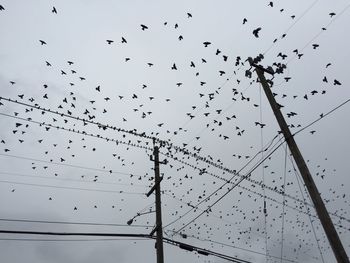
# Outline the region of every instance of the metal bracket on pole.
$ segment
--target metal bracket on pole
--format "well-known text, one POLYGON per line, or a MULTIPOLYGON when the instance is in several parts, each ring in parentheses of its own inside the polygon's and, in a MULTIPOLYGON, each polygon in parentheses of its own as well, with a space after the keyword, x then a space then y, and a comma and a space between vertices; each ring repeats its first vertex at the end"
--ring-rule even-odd
POLYGON ((156 226, 151 232, 149 235, 152 237, 157 230, 158 230, 158 226, 156 226))
POLYGON ((155 184, 153 186, 150 190, 146 195, 148 197, 156 190, 157 184, 158 186, 163 179, 163 176, 159 178, 161 179, 155 184))

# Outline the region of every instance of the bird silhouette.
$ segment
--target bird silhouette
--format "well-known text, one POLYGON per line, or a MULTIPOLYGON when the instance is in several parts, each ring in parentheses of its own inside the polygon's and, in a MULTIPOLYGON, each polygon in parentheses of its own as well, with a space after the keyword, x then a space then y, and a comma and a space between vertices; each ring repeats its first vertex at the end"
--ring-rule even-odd
POLYGON ((340 81, 339 81, 336 79, 334 79, 334 83, 332 84, 337 85, 341 85, 340 81))
POLYGON ((259 32, 260 32, 262 28, 261 27, 257 27, 259 28, 254 29, 252 33, 253 33, 253 35, 257 38, 259 38, 259 32))
POLYGON ((106 42, 110 45, 115 41, 112 40, 106 40, 106 42))
POLYGON ((53 5, 52 12, 53 13, 57 14, 57 11, 55 7, 53 5))
POLYGON ((145 25, 141 24, 142 25, 140 25, 143 32, 145 30, 149 28, 145 25))
POLYGON ((212 43, 207 41, 202 43, 204 44, 203 45, 206 47, 207 47, 212 43))
POLYGON ((46 45, 47 43, 43 40, 39 40, 41 45, 46 45))

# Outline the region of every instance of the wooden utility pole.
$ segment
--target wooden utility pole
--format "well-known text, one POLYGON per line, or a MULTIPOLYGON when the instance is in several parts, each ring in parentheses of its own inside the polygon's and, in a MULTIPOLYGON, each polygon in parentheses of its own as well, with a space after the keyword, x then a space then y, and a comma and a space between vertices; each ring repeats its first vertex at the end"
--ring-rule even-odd
MULTIPOLYGON (((159 148, 158 146, 154 146, 154 150, 153 154, 154 158, 153 159, 151 155, 151 161, 155 162, 154 163, 155 179, 155 183, 151 190, 147 193, 147 198, 151 195, 153 191, 155 191, 155 195, 156 215, 156 226, 154 230, 153 229, 150 235, 153 236, 154 232, 158 233, 157 234, 156 239, 157 262, 158 263, 164 263, 163 240, 162 218, 161 215, 161 198, 160 183, 163 179, 164 178, 160 177, 160 173, 159 164, 166 164, 166 160, 162 162, 159 161, 159 148)), ((154 142, 155 144, 155 139, 154 142)))
POLYGON ((349 259, 346 253, 336 230, 333 224, 328 212, 320 195, 304 159, 296 143, 280 110, 280 107, 275 100, 267 81, 264 75, 264 71, 271 74, 272 73, 258 65, 254 64, 252 58, 249 58, 249 62, 251 66, 255 67, 258 77, 266 95, 287 143, 304 181, 314 205, 317 213, 338 263, 349 263, 349 259))

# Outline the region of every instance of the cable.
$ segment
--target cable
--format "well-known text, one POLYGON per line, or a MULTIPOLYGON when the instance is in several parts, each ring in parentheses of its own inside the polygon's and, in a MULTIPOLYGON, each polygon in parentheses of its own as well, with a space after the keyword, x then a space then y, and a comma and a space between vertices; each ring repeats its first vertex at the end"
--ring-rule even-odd
MULTIPOLYGON (((324 27, 325 28, 320 30, 322 31, 319 32, 305 44, 299 52, 303 51, 308 45, 316 39, 325 31, 324 29, 326 29, 335 21, 342 15, 343 15, 346 10, 350 7, 350 4, 349 4, 345 6, 340 13, 339 13, 324 27)), ((286 64, 287 65, 297 57, 297 55, 296 55, 290 59, 286 64)))
POLYGON ((92 241, 90 242, 103 241, 147 241, 147 239, 126 238, 122 238, 116 239, 117 238, 102 239, 98 238, 100 239, 93 238, 95 239, 35 239, 25 238, 27 239, 19 238, 0 238, 0 241, 14 241, 35 242, 87 242, 92 241))
POLYGON ((145 195, 145 193, 130 192, 126 192, 121 190, 120 191, 108 190, 96 189, 92 189, 73 187, 66 187, 62 186, 46 185, 30 183, 19 182, 3 180, 0 180, 0 184, 1 183, 13 184, 30 186, 43 187, 60 189, 79 190, 83 191, 100 192, 109 193, 126 194, 141 195, 145 195))
MULTIPOLYGON (((47 163, 52 163, 58 165, 70 166, 71 167, 87 169, 104 172, 106 172, 108 171, 102 169, 90 168, 81 166, 65 164, 62 163, 50 162, 47 161, 30 158, 16 156, 16 159, 17 158, 27 159, 33 161, 37 161, 47 163)), ((22 118, 13 116, 6 114, 1 114, 0 112, 0 115, 2 115, 17 118, 28 121, 27 119, 22 118)), ((0 154, 1 155, 10 157, 15 157, 14 155, 12 155, 0 154)), ((116 172, 112 172, 112 173, 116 173, 125 174, 127 173, 116 172)), ((45 125, 47 125, 51 127, 55 127, 56 126, 49 125, 44 123, 45 125)), ((35 122, 41 125, 43 124, 43 123, 35 122)), ((96 137, 100 138, 102 137, 98 135, 96 137)), ((258 152, 254 157, 253 159, 257 156, 258 152)), ((105 138, 108 140, 113 140, 111 139, 105 138)), ((71 131, 70 129, 66 129, 66 130, 71 131)), ((124 144, 128 144, 129 146, 129 142, 124 144)), ((272 190, 273 192, 273 188, 268 190, 272 190)), ((264 187, 268 187, 266 186, 261 186, 264 187)), ((221 179, 225 181, 227 180, 221 179)), ((110 170, 109 173, 111 173, 111 172, 110 170)), ((296 200, 299 201, 300 203, 300 200, 296 200)), ((81 133, 85 134, 82 132, 81 132, 81 133)), ((271 144, 273 142, 272 140, 271 144)), ((66 128, 61 128, 64 129, 66 128)), ((127 175, 129 175, 128 173, 127 175)), ((131 173, 130 175, 132 175, 131 173)))
POLYGON ((31 223, 50 224, 72 225, 78 225, 97 226, 104 226, 123 227, 129 227, 146 228, 151 227, 148 225, 139 225, 135 224, 129 225, 124 224, 104 223, 83 222, 79 222, 59 221, 40 220, 22 219, 2 218, 0 218, 0 221, 7 222, 14 222, 31 223))
POLYGON ((41 126, 45 126, 49 128, 54 128, 58 130, 62 130, 85 136, 101 139, 108 141, 114 142, 118 145, 119 144, 121 144, 138 148, 146 149, 147 150, 151 150, 151 148, 134 143, 131 143, 131 141, 127 142, 115 139, 102 136, 98 134, 87 133, 86 131, 82 131, 77 129, 72 129, 59 126, 48 123, 35 121, 31 118, 24 118, 17 116, 10 115, 5 113, 0 113, 0 115, 20 120, 37 124, 41 127, 41 126))
MULTIPOLYGON (((266 194, 266 189, 264 188, 262 188, 263 194, 263 206, 264 222, 265 242, 265 252, 267 256, 268 254, 268 243, 267 224, 267 213, 266 194)), ((263 125, 263 121, 262 102, 262 87, 263 86, 259 85, 259 90, 260 116, 259 115, 260 119, 259 120, 261 125, 263 125)), ((264 142, 263 131, 262 126, 260 130, 261 144, 261 159, 264 159, 264 150, 263 152, 264 146, 264 142)), ((265 184, 265 175, 264 162, 262 162, 262 182, 264 186, 265 184)), ((266 263, 268 262, 268 257, 266 257, 266 263)))
MULTIPOLYGON (((302 18, 312 9, 319 0, 315 0, 295 21, 286 29, 282 35, 286 35, 302 18)), ((269 46, 271 47, 267 48, 263 54, 264 55, 268 53, 277 42, 275 41, 269 46)))
MULTIPOLYGON (((236 173, 228 180, 224 179, 222 179, 225 183, 218 188, 206 198, 201 201, 196 205, 195 206, 191 206, 192 208, 186 212, 186 213, 182 215, 177 219, 171 222, 164 226, 164 228, 167 227, 172 224, 176 222, 182 218, 183 217, 190 213, 193 209, 197 209, 199 205, 208 200, 216 193, 223 188, 226 184, 231 183, 229 184, 234 184, 232 181, 237 174, 241 171, 251 162, 252 162, 256 155, 255 155, 253 159, 252 159, 246 164, 236 173)), ((207 172, 207 174, 211 174, 207 172)), ((203 211, 206 212, 206 210, 203 211)), ((270 143, 269 146, 270 148, 270 143)), ((215 175, 214 177, 216 177, 215 175)))
MULTIPOLYGON (((283 202, 282 209, 282 218, 281 235, 281 249, 280 262, 282 263, 283 259, 283 254, 284 236, 284 228, 285 220, 284 222, 285 210, 285 196, 283 196, 283 199, 282 204, 283 202)), ((287 165, 287 157, 288 147, 286 143, 285 148, 284 166, 284 175, 283 188, 285 192, 286 190, 286 183, 287 165)))
POLYGON ((147 136, 145 133, 141 133, 141 134, 134 131, 130 131, 120 128, 108 125, 103 124, 86 119, 79 117, 74 116, 70 114, 67 114, 56 111, 50 110, 52 109, 47 109, 42 107, 37 104, 33 105, 8 98, 7 98, 0 96, 0 100, 4 100, 13 103, 32 108, 34 109, 43 111, 58 115, 58 116, 65 117, 76 120, 81 121, 84 123, 88 123, 93 124, 99 127, 100 128, 106 129, 110 129, 114 130, 118 132, 125 133, 144 138, 149 139, 154 139, 158 141, 158 139, 151 136, 147 136))
MULTIPOLYGON (((321 117, 312 122, 303 128, 294 133, 292 136, 294 136, 305 129, 309 127, 323 118, 327 116, 332 113, 338 109, 343 106, 350 101, 350 99, 347 99, 347 100, 334 108, 325 114, 321 117)), ((288 197, 293 199, 297 201, 307 205, 313 207, 313 205, 305 202, 305 200, 303 201, 299 200, 299 199, 288 196, 288 197)), ((350 220, 344 217, 341 217, 333 213, 330 213, 334 216, 341 218, 342 220, 346 220, 346 221, 350 222, 350 220)), ((247 177, 246 179, 253 183, 255 183, 256 182, 249 180, 247 177)), ((187 211, 189 212, 185 214, 187 214, 191 211, 187 211)), ((281 195, 285 195, 285 192, 284 194, 281 195)), ((174 223, 173 221, 171 224, 174 223)), ((175 223, 177 221, 176 219, 175 223)), ((279 191, 278 193, 280 193, 279 191)))
POLYGON ((294 136, 304 130, 308 128, 322 119, 332 113, 346 104, 350 101, 350 98, 348 99, 331 110, 326 113, 327 114, 322 114, 321 116, 304 127, 293 134, 292 136, 294 136))
POLYGON ((190 221, 178 230, 175 232, 177 233, 188 226, 188 225, 192 223, 205 213, 207 212, 207 214, 209 210, 221 200, 229 193, 238 185, 245 179, 251 176, 252 172, 259 167, 264 160, 265 160, 275 152, 284 142, 282 142, 268 155, 244 176, 236 183, 229 189, 219 198, 203 212, 201 213, 196 217, 190 221))
MULTIPOLYGON (((271 255, 264 253, 249 249, 240 247, 234 245, 223 243, 221 242, 208 239, 202 239, 198 237, 192 235, 188 237, 190 237, 194 238, 198 240, 212 243, 237 249, 248 252, 258 254, 263 256, 268 257, 279 259, 279 257, 271 255)), ((298 262, 297 261, 291 260, 292 259, 283 258, 284 261, 294 262, 298 262)))
POLYGON ((25 177, 38 178, 45 179, 63 181, 67 181, 83 183, 103 184, 106 185, 120 185, 124 186, 143 187, 148 187, 147 185, 135 184, 127 184, 110 182, 92 181, 78 180, 67 178, 62 178, 43 176, 37 176, 33 175, 23 174, 8 172, 4 172, 0 171, 0 175, 7 175, 25 177))
MULTIPOLYGON (((54 236, 81 236, 104 237, 129 237, 134 238, 151 239, 155 239, 157 238, 148 234, 136 234, 114 233, 100 233, 92 232, 94 233, 88 232, 52 232, 32 231, 28 231, 6 230, 0 230, 0 233, 5 234, 33 235, 54 236)), ((234 257, 226 255, 220 253, 190 245, 185 243, 173 240, 167 238, 163 238, 163 242, 180 247, 181 248, 191 251, 195 251, 199 254, 206 255, 210 255, 214 256, 228 260, 232 262, 241 263, 249 263, 251 262, 234 257)))
MULTIPOLYGON (((316 232, 312 222, 311 216, 310 218, 309 208, 305 206, 306 211, 309 219, 310 221, 311 227, 316 241, 317 245, 321 258, 321 259, 323 263, 325 262, 324 260, 322 251, 320 247, 316 232)), ((301 187, 298 176, 299 174, 297 172, 296 168, 295 168, 293 160, 290 158, 296 178, 299 188, 301 194, 304 201, 306 202, 305 199, 302 188, 301 187)))
MULTIPOLYGON (((130 175, 135 175, 137 174, 132 174, 120 172, 109 170, 110 171, 106 170, 97 168, 88 167, 84 166, 76 165, 65 163, 53 162, 40 159, 32 158, 23 156, 13 155, 8 154, 0 153, 0 156, 2 156, 19 159, 32 161, 44 163, 57 165, 61 166, 65 166, 73 168, 83 169, 88 170, 102 172, 112 174, 120 174, 132 176, 130 175)), ((139 176, 141 175, 136 175, 139 176)))

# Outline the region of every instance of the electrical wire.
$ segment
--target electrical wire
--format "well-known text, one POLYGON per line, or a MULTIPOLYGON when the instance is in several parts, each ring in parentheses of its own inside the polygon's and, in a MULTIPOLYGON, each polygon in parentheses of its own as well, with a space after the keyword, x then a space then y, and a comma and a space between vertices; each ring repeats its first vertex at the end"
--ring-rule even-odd
POLYGON ((28 122, 38 124, 40 127, 44 126, 48 128, 53 128, 58 130, 62 130, 73 133, 85 136, 87 136, 104 140, 114 142, 118 145, 120 144, 148 150, 151 150, 151 148, 134 143, 131 143, 131 141, 127 142, 115 139, 102 136, 98 134, 87 133, 86 131, 82 131, 77 129, 72 129, 59 126, 44 122, 35 121, 31 118, 23 118, 18 116, 14 116, 9 114, 4 113, 0 113, 0 115, 28 122))
POLYGON ((134 175, 141 176, 136 174, 131 173, 127 173, 115 171, 96 168, 78 165, 71 164, 67 163, 57 162, 52 161, 48 161, 41 159, 34 158, 16 155, 0 153, 0 156, 25 160, 38 162, 43 163, 56 165, 69 167, 74 168, 82 169, 87 170, 101 172, 111 174, 119 174, 131 176, 132 175, 134 175))
POLYGON ((69 225, 77 225, 96 226, 103 226, 122 227, 128 227, 143 228, 147 228, 151 226, 147 225, 134 224, 130 225, 122 224, 108 223, 104 223, 84 222, 80 222, 60 221, 41 220, 23 219, 3 218, 0 218, 0 221, 7 222, 13 222, 30 223, 49 224, 69 225))
POLYGON ((346 104, 349 102, 350 102, 350 98, 348 99, 337 106, 326 113, 325 114, 321 114, 321 116, 304 127, 294 133, 292 136, 294 136, 299 133, 308 128, 319 121, 325 117, 329 115, 346 104))
MULTIPOLYGON (((285 196, 283 196, 282 207, 282 218, 281 235, 281 247, 280 262, 282 263, 283 261, 283 255, 284 237, 284 229, 285 219, 284 221, 285 213, 285 196)), ((285 148, 284 165, 284 171, 283 188, 285 192, 286 190, 286 183, 287 165, 287 157, 288 147, 286 143, 285 148)))
POLYGON ((59 189, 76 190, 84 191, 97 192, 109 193, 120 194, 140 195, 144 195, 147 193, 130 192, 126 192, 122 190, 118 191, 112 190, 94 189, 82 188, 77 187, 59 186, 42 184, 38 184, 21 182, 12 181, 4 180, 0 180, 0 183, 11 184, 21 185, 30 186, 42 187, 59 189))
MULTIPOLYGON (((326 30, 323 29, 326 29, 333 23, 341 16, 345 13, 346 10, 350 7, 350 3, 344 7, 341 12, 336 15, 330 22, 313 37, 301 48, 299 52, 303 51, 306 47, 316 39, 326 30)), ((297 57, 297 55, 295 55, 289 60, 288 61, 286 64, 287 65, 297 57)))
POLYGON ((135 184, 127 184, 111 182, 92 181, 88 181, 75 179, 65 178, 61 178, 45 176, 40 176, 25 174, 16 173, 10 172, 6 172, 0 171, 0 175, 7 175, 23 177, 37 178, 44 179, 55 180, 62 181, 66 181, 82 183, 87 183, 109 185, 120 185, 124 186, 143 187, 148 187, 147 185, 135 184))
MULTIPOLYGON (((262 187, 263 195, 263 208, 264 222, 265 242, 265 252, 267 256, 268 254, 268 243, 267 224, 267 213, 266 194, 266 189, 262 187)), ((259 85, 259 94, 260 112, 259 116, 260 118, 259 120, 261 125, 263 124, 263 120, 262 101, 262 87, 263 86, 259 85)), ((263 152, 264 146, 264 139, 262 126, 260 130, 261 144, 261 159, 264 159, 264 150, 263 152)), ((261 171, 262 169, 262 182, 264 186, 265 184, 265 175, 264 162, 262 162, 261 171)), ((266 263, 268 262, 268 257, 266 257, 266 263)))
MULTIPOLYGON (((306 10, 295 20, 294 21, 283 33, 282 35, 286 35, 303 17, 314 7, 319 0, 314 0, 316 1, 312 2, 310 6, 308 6, 306 10)), ((274 47, 277 42, 275 41, 264 51, 263 55, 265 55, 274 47)))
MULTIPOLYGON (((114 233, 108 233, 86 232, 53 232, 31 231, 4 230, 0 230, 0 233, 5 234, 31 235, 54 236, 80 236, 103 237, 121 237, 125 238, 129 237, 134 238, 151 239, 155 239, 157 238, 148 234, 136 234, 114 233)), ((191 245, 181 242, 173 240, 167 238, 163 238, 163 242, 180 247, 181 248, 191 251, 195 251, 199 254, 206 255, 210 255, 214 256, 228 260, 232 262, 241 263, 250 263, 250 262, 239 258, 230 256, 210 250, 204 249, 191 245)))
MULTIPOLYGON (((305 206, 305 209, 307 213, 311 226, 316 242, 321 258, 321 259, 323 263, 325 262, 324 259, 322 251, 319 244, 319 240, 318 240, 316 232, 312 222, 311 216, 310 218, 309 208, 305 206)), ((303 200, 305 200, 304 194, 303 193, 303 189, 301 187, 301 183, 300 183, 298 175, 299 175, 294 165, 294 163, 292 159, 290 158, 296 178, 299 188, 300 192, 302 196, 303 200)))

